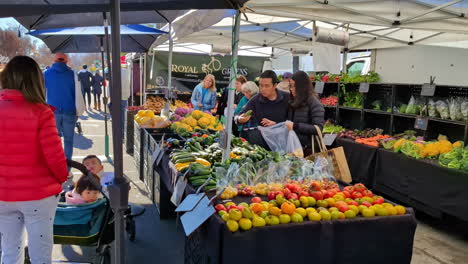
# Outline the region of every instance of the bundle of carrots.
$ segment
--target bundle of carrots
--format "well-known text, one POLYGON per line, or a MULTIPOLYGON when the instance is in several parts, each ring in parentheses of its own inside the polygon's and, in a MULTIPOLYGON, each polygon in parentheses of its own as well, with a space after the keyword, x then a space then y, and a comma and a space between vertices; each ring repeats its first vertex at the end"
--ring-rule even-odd
POLYGON ((379 135, 373 137, 367 138, 360 138, 355 140, 356 143, 358 143, 366 145, 375 147, 379 147, 379 141, 391 137, 388 135, 383 135, 379 134, 379 135))

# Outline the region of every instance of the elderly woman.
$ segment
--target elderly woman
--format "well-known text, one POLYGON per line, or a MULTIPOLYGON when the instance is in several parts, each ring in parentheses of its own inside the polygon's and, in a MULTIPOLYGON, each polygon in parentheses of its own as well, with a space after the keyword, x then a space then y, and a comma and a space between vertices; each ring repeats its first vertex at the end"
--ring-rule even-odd
MULTIPOLYGON (((245 83, 244 83, 241 88, 244 95, 239 102, 234 112, 235 118, 236 119, 243 108, 253 96, 254 96, 259 92, 259 88, 255 83, 255 82, 250 81, 245 83)), ((244 129, 248 129, 251 127, 256 127, 256 121, 251 119, 248 123, 242 125, 240 124, 237 125, 240 136, 242 136, 242 132, 244 129)))

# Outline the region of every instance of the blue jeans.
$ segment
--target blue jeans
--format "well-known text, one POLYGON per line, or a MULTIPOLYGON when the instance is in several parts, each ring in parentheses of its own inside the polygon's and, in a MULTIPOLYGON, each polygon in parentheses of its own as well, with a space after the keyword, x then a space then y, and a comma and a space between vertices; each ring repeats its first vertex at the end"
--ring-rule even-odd
POLYGON ((71 160, 73 153, 74 131, 75 125, 77 121, 77 117, 75 113, 68 113, 57 109, 54 114, 55 114, 56 123, 59 135, 59 136, 64 138, 64 149, 66 158, 71 160))

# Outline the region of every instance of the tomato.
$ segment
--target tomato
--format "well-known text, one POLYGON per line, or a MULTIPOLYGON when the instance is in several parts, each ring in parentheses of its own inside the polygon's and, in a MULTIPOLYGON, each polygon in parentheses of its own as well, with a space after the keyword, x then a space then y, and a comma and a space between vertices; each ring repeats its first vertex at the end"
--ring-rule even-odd
POLYGON ((362 193, 364 197, 373 197, 374 196, 371 190, 366 190, 362 193))
POLYGON ((311 186, 314 191, 320 191, 321 189, 321 184, 319 182, 315 181, 313 182, 312 182, 311 186))
POLYGON ((299 197, 303 196, 307 196, 305 197, 311 196, 308 194, 310 193, 306 191, 302 191, 299 195, 299 197))
POLYGON ((229 206, 228 206, 227 210, 228 208, 227 212, 228 211, 232 209, 237 209, 239 208, 235 205, 231 205, 229 206))
POLYGON ((324 194, 324 198, 331 198, 337 193, 334 191, 327 191, 325 195, 324 194))
POLYGON ((314 200, 323 200, 323 193, 319 191, 312 191, 310 195, 316 199, 314 200))
POLYGON ((344 212, 343 213, 351 209, 349 207, 347 204, 340 204, 336 205, 336 206, 340 212, 344 212))
POLYGON ((290 189, 286 188, 285 188, 283 192, 285 197, 286 197, 290 194, 292 193, 290 189))
POLYGON ((354 192, 353 192, 351 196, 353 199, 362 198, 363 196, 361 192, 356 191, 354 192))
POLYGON ((215 206, 216 212, 222 211, 226 211, 227 213, 227 211, 226 207, 222 204, 218 204, 215 206))
POLYGON ((344 191, 342 192, 345 198, 350 198, 351 197, 351 193, 348 191, 344 191))
POLYGON ((384 199, 380 197, 376 199, 375 199, 373 203, 374 204, 380 204, 384 203, 384 199))
POLYGON ((295 193, 291 193, 285 197, 289 200, 293 199, 298 200, 298 195, 295 193))
POLYGON ((251 199, 251 203, 258 203, 262 202, 262 199, 259 197, 254 197, 251 199))
POLYGON ((353 200, 349 202, 348 205, 352 205, 359 206, 359 203, 353 200))
POLYGON ((354 185, 354 187, 355 191, 362 192, 366 190, 367 190, 367 189, 364 184, 360 183, 358 183, 354 185))
POLYGON ((372 204, 367 201, 364 201, 360 204, 365 206, 367 207, 370 207, 372 204))
POLYGON ((343 191, 348 192, 350 194, 352 194, 355 190, 353 186, 348 186, 344 187, 343 191))

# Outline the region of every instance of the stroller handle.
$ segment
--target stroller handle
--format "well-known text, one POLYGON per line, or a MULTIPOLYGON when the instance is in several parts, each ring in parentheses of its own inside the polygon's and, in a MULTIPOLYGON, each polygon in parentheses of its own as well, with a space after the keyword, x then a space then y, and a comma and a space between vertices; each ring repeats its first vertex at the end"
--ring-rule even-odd
POLYGON ((85 175, 88 175, 89 173, 89 172, 85 166, 81 163, 76 161, 71 160, 67 160, 67 166, 74 168, 80 171, 85 175))

